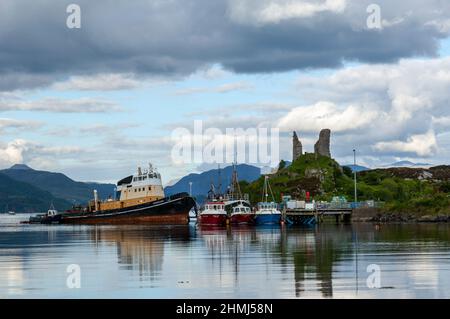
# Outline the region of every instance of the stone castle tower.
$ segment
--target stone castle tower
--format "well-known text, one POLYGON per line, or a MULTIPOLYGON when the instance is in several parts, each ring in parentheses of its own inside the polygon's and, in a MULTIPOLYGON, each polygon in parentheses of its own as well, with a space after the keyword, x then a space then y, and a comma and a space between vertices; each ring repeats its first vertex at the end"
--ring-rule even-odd
MULTIPOLYGON (((319 155, 325 156, 331 158, 330 144, 331 130, 329 129, 322 129, 320 132, 318 141, 314 144, 314 154, 319 155)), ((292 140, 293 140, 292 144, 293 150, 293 156, 292 160, 294 161, 303 154, 303 147, 301 142, 296 132, 294 130, 292 140)))
POLYGON ((292 160, 294 161, 303 154, 302 144, 297 135, 295 131, 293 133, 293 158, 292 160))
POLYGON ((314 146, 314 153, 317 154, 331 158, 330 145, 330 140, 331 130, 329 129, 325 129, 321 130, 319 135, 319 139, 314 146))

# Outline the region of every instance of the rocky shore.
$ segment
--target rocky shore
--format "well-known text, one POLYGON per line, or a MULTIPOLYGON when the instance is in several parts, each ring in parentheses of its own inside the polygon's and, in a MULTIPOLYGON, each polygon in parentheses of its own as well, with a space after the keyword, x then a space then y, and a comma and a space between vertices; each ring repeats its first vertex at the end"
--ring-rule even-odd
POLYGON ((415 213, 401 213, 385 212, 381 210, 373 208, 364 208, 355 210, 351 220, 354 222, 364 222, 387 223, 391 222, 398 223, 418 223, 416 222, 425 223, 443 223, 450 222, 450 215, 431 215, 415 213))

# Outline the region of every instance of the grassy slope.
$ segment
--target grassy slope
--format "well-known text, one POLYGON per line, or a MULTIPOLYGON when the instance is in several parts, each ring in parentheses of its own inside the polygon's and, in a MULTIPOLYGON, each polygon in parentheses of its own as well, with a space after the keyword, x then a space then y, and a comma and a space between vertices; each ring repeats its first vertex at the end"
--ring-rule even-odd
MULTIPOLYGON (((307 190, 317 200, 327 200, 336 195, 340 195, 346 192, 345 188, 352 188, 352 179, 345 175, 337 162, 326 157, 320 156, 317 157, 313 154, 305 154, 295 161, 289 166, 280 170, 270 178, 270 183, 274 192, 276 201, 280 201, 281 194, 288 194, 298 199, 304 198, 307 190)), ((256 181, 250 184, 241 182, 244 192, 249 193, 253 203, 261 200, 261 195, 264 178, 263 176, 256 181)))
MULTIPOLYGON (((358 173, 358 200, 373 200, 386 202, 385 210, 399 212, 437 214, 450 213, 450 184, 449 179, 420 181, 416 178, 408 178, 403 170, 374 170, 358 173)), ((271 176, 270 180, 276 201, 280 201, 282 194, 288 194, 298 199, 304 199, 306 190, 310 192, 314 199, 330 201, 333 196, 345 196, 349 201, 353 200, 354 192, 353 175, 349 169, 342 169, 338 163, 332 159, 321 156, 317 157, 313 154, 305 154, 295 161, 289 167, 281 169, 275 174, 271 176)), ((250 198, 253 204, 261 200, 261 192, 264 178, 262 177, 256 181, 250 184, 242 182, 241 185, 244 192, 250 194, 250 198)), ((406 170, 407 174, 411 172, 406 170)))

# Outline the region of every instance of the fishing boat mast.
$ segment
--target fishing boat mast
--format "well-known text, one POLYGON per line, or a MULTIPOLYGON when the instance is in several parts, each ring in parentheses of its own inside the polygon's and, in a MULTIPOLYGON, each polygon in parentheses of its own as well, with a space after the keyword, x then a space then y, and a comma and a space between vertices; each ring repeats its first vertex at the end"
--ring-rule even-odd
POLYGON ((270 176, 266 175, 265 176, 263 187, 262 202, 268 202, 269 191, 272 198, 272 201, 275 202, 275 198, 269 182, 269 177, 270 176))

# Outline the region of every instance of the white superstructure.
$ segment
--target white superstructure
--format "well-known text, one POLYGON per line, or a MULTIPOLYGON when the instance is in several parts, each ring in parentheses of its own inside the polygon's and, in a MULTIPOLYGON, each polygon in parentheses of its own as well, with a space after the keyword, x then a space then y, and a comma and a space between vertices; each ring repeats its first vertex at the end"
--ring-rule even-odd
POLYGON ((118 200, 122 200, 121 201, 146 197, 164 198, 164 190, 162 185, 161 176, 150 163, 148 169, 143 170, 139 167, 136 175, 129 176, 125 178, 118 182, 117 189, 117 194, 118 200))

